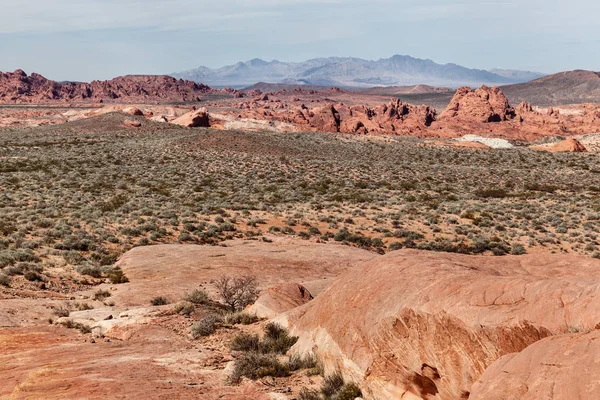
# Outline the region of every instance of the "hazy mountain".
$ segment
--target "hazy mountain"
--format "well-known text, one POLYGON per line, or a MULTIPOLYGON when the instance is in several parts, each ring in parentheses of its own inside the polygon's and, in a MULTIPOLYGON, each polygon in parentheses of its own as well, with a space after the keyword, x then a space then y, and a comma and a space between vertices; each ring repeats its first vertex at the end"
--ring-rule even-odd
POLYGON ((534 72, 498 69, 490 71, 466 68, 456 64, 438 64, 430 60, 426 60, 400 55, 396 55, 390 58, 373 61, 356 58, 343 58, 337 57, 312 59, 304 62, 293 63, 281 62, 276 60, 269 62, 259 59, 255 59, 216 69, 202 67, 192 70, 171 74, 175 77, 199 82, 213 86, 245 87, 260 82, 349 87, 404 86, 421 84, 435 86, 446 86, 455 87, 463 85, 476 86, 483 84, 500 85, 524 82, 544 76, 534 72))

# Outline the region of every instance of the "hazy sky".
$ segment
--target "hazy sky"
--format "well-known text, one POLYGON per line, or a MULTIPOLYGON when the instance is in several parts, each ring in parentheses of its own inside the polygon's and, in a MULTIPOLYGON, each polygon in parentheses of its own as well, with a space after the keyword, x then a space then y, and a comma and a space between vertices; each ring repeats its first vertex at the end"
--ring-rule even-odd
POLYGON ((217 67, 256 57, 268 60, 299 61, 314 57, 351 56, 372 59, 386 58, 396 54, 405 54, 442 63, 452 62, 473 68, 510 68, 532 70, 549 73, 578 68, 600 70, 600 0, 459 0, 147 0, 30 0, 26 1, 0 0, 0 71, 12 71, 20 67, 29 73, 38 72, 55 80, 81 80, 106 79, 125 74, 161 74, 191 69, 201 65, 217 67))

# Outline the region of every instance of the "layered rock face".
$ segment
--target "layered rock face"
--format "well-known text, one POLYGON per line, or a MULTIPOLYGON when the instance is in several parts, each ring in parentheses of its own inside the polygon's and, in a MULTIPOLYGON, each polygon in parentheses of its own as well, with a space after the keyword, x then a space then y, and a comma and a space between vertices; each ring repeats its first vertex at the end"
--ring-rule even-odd
POLYGON ((80 83, 74 82, 60 83, 47 79, 41 75, 33 73, 29 76, 22 70, 18 70, 13 73, 0 73, 0 103, 27 103, 36 104, 60 101, 75 102, 84 102, 117 101, 123 102, 166 101, 198 101, 199 95, 213 92, 215 91, 207 86, 190 81, 178 80, 169 76, 125 76, 106 81, 94 81, 90 83, 80 83))
POLYGON ((347 272, 312 302, 289 313, 286 319, 293 333, 301 337, 294 350, 301 353, 314 351, 322 358, 328 371, 339 369, 349 378, 360 383, 366 399, 468 399, 472 386, 489 366, 504 355, 519 352, 543 338, 568 332, 574 326, 582 330, 593 330, 600 320, 600 261, 567 255, 534 255, 492 258, 403 250, 386 255, 347 272))

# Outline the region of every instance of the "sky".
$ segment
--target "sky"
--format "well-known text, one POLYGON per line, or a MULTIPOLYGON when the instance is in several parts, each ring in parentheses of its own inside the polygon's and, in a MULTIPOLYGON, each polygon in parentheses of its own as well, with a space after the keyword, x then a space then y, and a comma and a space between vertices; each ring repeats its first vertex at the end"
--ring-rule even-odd
POLYGON ((349 56, 370 59, 387 58, 395 54, 431 59, 439 63, 453 62, 470 68, 495 68, 518 69, 549 73, 575 69, 600 70, 600 0, 458 0, 143 0, 30 0, 23 2, 0 0, 0 71, 24 70, 28 73, 36 72, 55 80, 87 81, 129 74, 166 74, 195 68, 199 66, 218 67, 255 58, 285 61, 302 61, 314 57, 349 56))

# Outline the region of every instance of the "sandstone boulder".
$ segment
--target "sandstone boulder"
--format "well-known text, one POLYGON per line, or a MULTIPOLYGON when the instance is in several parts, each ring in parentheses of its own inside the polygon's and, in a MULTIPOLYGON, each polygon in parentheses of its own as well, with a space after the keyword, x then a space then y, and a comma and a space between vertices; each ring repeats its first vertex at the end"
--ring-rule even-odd
POLYGON ((315 352, 323 359, 327 372, 339 369, 350 379, 360 383, 366 399, 467 399, 473 385, 490 365, 504 355, 521 351, 544 337, 567 332, 572 325, 584 330, 593 329, 600 320, 600 261, 572 255, 532 255, 489 258, 401 249, 348 271, 310 303, 290 312, 281 322, 288 323, 292 333, 301 337, 293 350, 299 353, 315 352))
POLYGON ((200 108, 200 109, 192 111, 177 118, 170 122, 174 124, 186 127, 210 127, 209 114, 207 108, 200 108))

